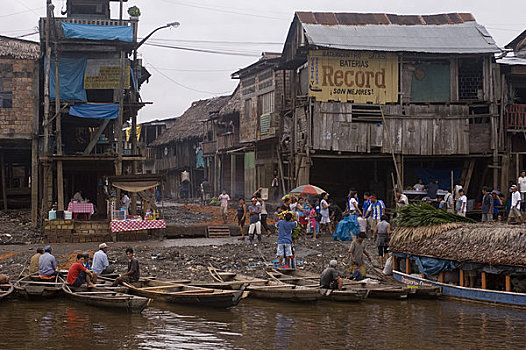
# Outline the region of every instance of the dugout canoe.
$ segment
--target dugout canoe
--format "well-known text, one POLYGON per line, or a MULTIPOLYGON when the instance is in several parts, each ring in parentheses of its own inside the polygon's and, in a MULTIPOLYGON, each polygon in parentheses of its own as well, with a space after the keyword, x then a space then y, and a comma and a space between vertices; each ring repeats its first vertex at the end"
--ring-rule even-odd
POLYGON ((313 287, 301 286, 276 282, 268 282, 271 284, 267 286, 251 286, 247 287, 251 297, 262 299, 295 302, 313 302, 321 300, 343 302, 355 302, 363 300, 367 298, 369 292, 366 290, 341 290, 343 291, 322 289, 318 287, 313 287))
POLYGON ((149 298, 121 293, 110 289, 100 289, 94 288, 89 291, 85 291, 85 288, 78 290, 64 283, 62 288, 64 293, 72 300, 93 306, 114 310, 118 310, 133 313, 141 313, 150 303, 152 299, 149 298))
POLYGON ((54 279, 50 280, 41 280, 36 276, 31 276, 26 276, 18 280, 14 284, 14 288, 18 294, 24 297, 29 298, 51 298, 59 296, 62 292, 62 288, 63 282, 58 275, 54 279))
POLYGON ((268 280, 253 277, 233 272, 226 272, 218 271, 214 268, 209 268, 210 275, 215 280, 212 282, 201 282, 203 281, 188 283, 194 286, 205 288, 209 288, 227 290, 240 290, 245 288, 251 285, 266 285, 268 282, 268 280))
POLYGON ((133 294, 169 303, 218 308, 228 308, 237 305, 244 295, 244 291, 240 290, 221 290, 210 288, 205 288, 167 281, 147 279, 138 282, 130 283, 123 283, 133 294))
POLYGON ((6 284, 0 284, 0 300, 2 300, 8 298, 13 293, 14 289, 14 288, 13 284, 9 283, 4 283, 6 284))

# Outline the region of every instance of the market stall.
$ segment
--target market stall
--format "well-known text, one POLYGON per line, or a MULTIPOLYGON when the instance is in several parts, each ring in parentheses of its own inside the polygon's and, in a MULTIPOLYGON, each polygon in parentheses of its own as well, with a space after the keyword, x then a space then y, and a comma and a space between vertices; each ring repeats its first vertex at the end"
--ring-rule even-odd
POLYGON ((164 175, 128 175, 126 176, 117 176, 109 177, 108 180, 112 187, 117 188, 117 193, 113 201, 109 204, 111 221, 110 224, 112 233, 165 229, 167 224, 163 219, 164 214, 163 205, 163 185, 164 175), (132 194, 136 194, 141 203, 141 210, 138 210, 137 206, 131 210, 134 214, 129 214, 127 208, 121 207, 118 200, 119 196, 117 194, 121 191, 125 191, 132 194), (155 189, 160 188, 161 195, 160 208, 155 202, 155 189))

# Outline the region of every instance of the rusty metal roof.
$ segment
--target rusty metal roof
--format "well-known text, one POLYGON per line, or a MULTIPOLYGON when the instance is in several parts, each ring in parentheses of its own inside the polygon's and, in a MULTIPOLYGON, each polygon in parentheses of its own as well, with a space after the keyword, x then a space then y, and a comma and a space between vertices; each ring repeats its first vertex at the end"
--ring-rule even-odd
POLYGON ((495 53, 500 51, 494 40, 484 27, 476 23, 474 17, 467 13, 457 13, 430 15, 361 14, 355 13, 324 13, 298 12, 296 15, 304 30, 307 41, 311 46, 348 50, 362 50, 456 54, 495 53))
POLYGON ((431 25, 458 24, 468 22, 475 22, 473 15, 469 13, 453 13, 429 15, 401 15, 382 13, 336 13, 314 12, 295 12, 298 19, 304 24, 339 25, 431 25))

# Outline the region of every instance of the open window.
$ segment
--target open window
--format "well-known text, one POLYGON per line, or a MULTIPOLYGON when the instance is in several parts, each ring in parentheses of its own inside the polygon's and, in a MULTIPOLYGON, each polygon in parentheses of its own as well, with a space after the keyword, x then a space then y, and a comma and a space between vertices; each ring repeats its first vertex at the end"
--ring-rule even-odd
POLYGON ((459 100, 483 100, 483 59, 480 57, 470 57, 468 58, 462 58, 458 60, 458 86, 459 100))

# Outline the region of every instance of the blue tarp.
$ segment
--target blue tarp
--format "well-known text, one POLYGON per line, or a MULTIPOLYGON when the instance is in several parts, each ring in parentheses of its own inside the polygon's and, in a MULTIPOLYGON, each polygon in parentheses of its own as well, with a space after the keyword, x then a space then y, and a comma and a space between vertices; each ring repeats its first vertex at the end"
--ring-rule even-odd
POLYGON ((451 172, 453 169, 453 179, 455 183, 460 177, 462 172, 462 167, 456 167, 458 168, 444 169, 420 168, 415 168, 414 172, 417 177, 422 179, 425 185, 429 184, 430 180, 438 180, 439 188, 444 190, 451 189, 451 172))
POLYGON ((86 103, 84 104, 78 104, 71 107, 69 114, 73 116, 84 118, 99 119, 115 119, 118 117, 119 109, 119 104, 94 104, 86 103))
MULTIPOLYGON (((60 99, 63 101, 87 101, 86 92, 84 88, 84 78, 87 62, 87 57, 59 57, 59 73, 60 95, 60 99)), ((55 65, 54 60, 51 60, 50 77, 50 97, 53 101, 55 98, 55 65)))
POLYGON ((100 40, 118 40, 128 42, 133 42, 133 30, 132 26, 108 26, 98 25, 82 24, 62 22, 61 23, 65 38, 100 40))
POLYGON ((357 221, 357 216, 353 215, 344 218, 339 222, 337 227, 333 235, 333 240, 346 241, 352 241, 351 233, 357 235, 359 232, 359 225, 357 221))
POLYGON ((418 267, 420 273, 427 275, 435 275, 443 271, 450 271, 455 269, 456 267, 454 262, 450 260, 437 259, 428 257, 422 257, 414 256, 413 258, 415 262, 418 267))

